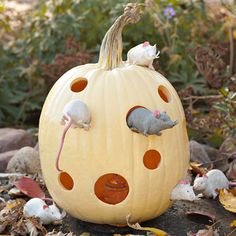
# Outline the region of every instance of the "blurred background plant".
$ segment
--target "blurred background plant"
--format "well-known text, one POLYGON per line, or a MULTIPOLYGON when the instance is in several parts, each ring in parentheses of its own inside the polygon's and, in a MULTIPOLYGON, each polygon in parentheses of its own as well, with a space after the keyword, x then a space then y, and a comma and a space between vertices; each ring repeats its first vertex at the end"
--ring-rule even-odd
MULTIPOLYGON (((236 9, 235 4, 215 4, 205 0, 171 0, 167 1, 159 0, 141 0, 137 2, 145 3, 145 10, 141 21, 137 24, 129 26, 124 32, 124 61, 127 52, 130 48, 146 40, 156 45, 161 52, 161 57, 153 63, 155 68, 170 80, 178 92, 185 108, 190 137, 206 142, 218 147, 224 138, 236 135, 235 107, 236 98, 235 94, 236 88, 235 76, 236 70, 236 9)), ((10 1, 2 0, 0 4, 0 97, 0 127, 11 126, 18 127, 37 126, 42 105, 50 88, 62 74, 74 66, 97 61, 100 44, 105 33, 116 17, 123 11, 123 6, 131 0, 51 0, 29 1, 31 6, 28 10, 20 11, 8 6, 10 1)))

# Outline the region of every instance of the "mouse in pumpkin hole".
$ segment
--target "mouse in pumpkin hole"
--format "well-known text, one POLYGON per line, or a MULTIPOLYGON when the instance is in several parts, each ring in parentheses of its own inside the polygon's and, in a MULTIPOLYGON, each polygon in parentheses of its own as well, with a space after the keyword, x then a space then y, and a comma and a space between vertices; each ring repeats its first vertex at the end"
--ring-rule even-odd
POLYGON ((59 167, 59 162, 60 156, 63 146, 66 134, 70 127, 71 128, 78 128, 76 127, 82 128, 85 130, 89 130, 90 126, 91 118, 90 112, 86 104, 80 100, 76 99, 77 100, 73 100, 66 104, 63 110, 63 116, 61 122, 62 125, 65 125, 62 136, 60 142, 58 153, 56 159, 56 168, 58 171, 62 171, 59 167))
POLYGON ((146 108, 142 107, 138 107, 130 112, 127 117, 127 124, 129 128, 133 131, 144 134, 145 136, 152 135, 154 134, 160 136, 161 134, 160 130, 161 131, 165 129, 169 129, 175 126, 178 122, 177 120, 173 122, 165 111, 161 112, 157 110, 153 112, 146 108))
POLYGON ((153 70, 155 70, 152 64, 154 59, 159 58, 160 51, 157 52, 156 44, 152 46, 151 46, 149 42, 146 41, 146 42, 140 44, 130 49, 127 54, 127 61, 129 64, 133 64, 147 67, 153 70))

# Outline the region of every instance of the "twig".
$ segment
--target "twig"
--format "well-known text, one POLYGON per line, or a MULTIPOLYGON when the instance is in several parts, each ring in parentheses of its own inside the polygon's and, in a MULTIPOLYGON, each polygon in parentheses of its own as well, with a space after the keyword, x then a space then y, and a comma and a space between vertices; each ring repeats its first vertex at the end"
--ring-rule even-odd
POLYGON ((229 236, 233 235, 233 231, 234 233, 236 230, 236 228, 234 229, 229 233, 226 235, 229 236))
POLYGON ((193 100, 193 99, 197 100, 201 100, 214 99, 218 99, 223 98, 223 95, 210 95, 206 96, 192 96, 181 98, 183 100, 193 100))
POLYGON ((234 43, 233 32, 232 27, 229 27, 228 32, 229 30, 229 34, 230 50, 230 56, 229 54, 230 58, 230 62, 229 69, 231 77, 233 75, 234 67, 234 43))
POLYGON ((25 174, 17 173, 0 173, 0 178, 5 178, 16 177, 20 177, 25 176, 25 174))

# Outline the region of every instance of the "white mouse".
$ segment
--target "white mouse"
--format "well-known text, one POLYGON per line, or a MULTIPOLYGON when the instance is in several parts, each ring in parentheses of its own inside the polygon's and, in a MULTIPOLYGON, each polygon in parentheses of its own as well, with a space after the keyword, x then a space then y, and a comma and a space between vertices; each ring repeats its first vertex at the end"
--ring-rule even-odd
POLYGON ((195 194, 193 190, 193 185, 192 187, 188 181, 181 181, 180 183, 175 186, 171 193, 171 200, 182 200, 193 201, 201 199, 199 198, 195 195, 195 194))
POLYGON ((54 203, 51 205, 47 205, 42 199, 38 198, 32 198, 25 204, 23 210, 24 216, 29 217, 37 217, 39 218, 41 223, 45 225, 49 224, 55 221, 60 220, 64 217, 60 212, 56 205, 54 203))
POLYGON ((212 169, 205 175, 201 176, 203 177, 196 176, 195 180, 194 181, 193 189, 201 193, 206 197, 209 198, 213 197, 214 200, 216 198, 218 194, 216 191, 218 189, 228 189, 229 187, 229 182, 228 180, 222 171, 217 169, 212 169))
POLYGON ((147 41, 134 47, 129 50, 127 56, 127 60, 129 64, 133 64, 143 66, 145 66, 153 70, 154 70, 154 67, 152 65, 153 61, 155 58, 159 58, 160 51, 157 52, 156 45, 156 44, 152 46, 147 41))
POLYGON ((86 104, 80 100, 76 99, 77 100, 73 100, 66 104, 63 110, 63 116, 61 122, 61 124, 66 125, 63 131, 63 133, 61 139, 59 148, 56 159, 56 167, 58 171, 62 171, 59 167, 59 162, 60 156, 63 146, 66 134, 70 127, 76 128, 77 127, 82 128, 88 131, 90 127, 91 117, 89 110, 86 104))

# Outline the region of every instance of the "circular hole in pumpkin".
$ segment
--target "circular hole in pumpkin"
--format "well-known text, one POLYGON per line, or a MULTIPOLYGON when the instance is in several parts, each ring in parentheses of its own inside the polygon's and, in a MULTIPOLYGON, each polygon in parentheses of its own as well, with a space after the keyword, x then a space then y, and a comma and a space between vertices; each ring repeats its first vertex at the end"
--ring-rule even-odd
POLYGON ((162 99, 164 101, 167 103, 169 103, 171 101, 171 97, 169 91, 165 88, 167 87, 165 87, 161 85, 161 86, 158 87, 158 93, 159 95, 162 99))
MULTIPOLYGON (((130 109, 129 110, 127 113, 126 118, 126 122, 128 127, 130 128, 128 124, 128 118, 131 112, 138 108, 143 108, 148 109, 142 106, 136 105, 138 106, 135 106, 130 109)), ((133 130, 132 129, 133 132, 138 133, 137 131, 133 130)))
POLYGON ((99 177, 94 186, 94 192, 98 199, 105 203, 114 205, 124 201, 127 196, 129 192, 129 187, 127 182, 125 178, 120 175, 113 173, 109 173, 99 177))
POLYGON ((76 79, 72 81, 71 86, 71 91, 79 93, 77 92, 79 92, 83 91, 86 87, 88 83, 87 79, 83 77, 80 77, 76 78, 76 79))
POLYGON ((159 165, 161 160, 161 156, 159 152, 155 150, 148 150, 144 155, 143 160, 144 166, 147 168, 152 170, 157 168, 159 165))
POLYGON ((74 186, 74 182, 71 176, 66 172, 61 172, 59 175, 59 181, 62 186, 67 190, 72 190, 73 186, 74 186))

